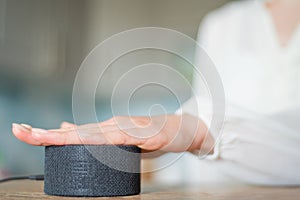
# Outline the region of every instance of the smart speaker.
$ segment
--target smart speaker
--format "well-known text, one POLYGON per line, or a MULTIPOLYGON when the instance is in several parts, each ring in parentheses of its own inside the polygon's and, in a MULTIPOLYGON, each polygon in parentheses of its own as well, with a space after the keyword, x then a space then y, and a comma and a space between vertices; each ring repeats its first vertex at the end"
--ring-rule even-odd
POLYGON ((131 195, 135 195, 140 193, 140 148, 135 146, 107 145, 68 145, 64 146, 51 146, 45 147, 45 151, 44 192, 49 195, 88 197, 120 196, 131 195))

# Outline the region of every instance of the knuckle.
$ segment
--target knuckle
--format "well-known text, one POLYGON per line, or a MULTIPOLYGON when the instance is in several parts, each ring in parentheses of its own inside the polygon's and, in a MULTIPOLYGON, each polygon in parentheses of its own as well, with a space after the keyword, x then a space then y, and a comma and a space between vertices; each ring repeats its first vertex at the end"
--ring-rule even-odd
POLYGON ((136 144, 134 145, 143 146, 145 144, 147 140, 145 139, 136 139, 134 143, 136 144))
POLYGON ((122 135, 121 134, 118 138, 118 144, 123 145, 127 144, 127 140, 126 136, 122 135))

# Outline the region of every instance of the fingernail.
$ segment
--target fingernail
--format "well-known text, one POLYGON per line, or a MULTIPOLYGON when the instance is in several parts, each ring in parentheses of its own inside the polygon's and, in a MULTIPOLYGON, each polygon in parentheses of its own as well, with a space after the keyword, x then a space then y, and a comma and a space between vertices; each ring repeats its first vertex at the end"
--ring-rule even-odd
POLYGON ((22 126, 26 128, 27 129, 31 130, 32 128, 30 125, 26 124, 19 124, 22 126))
POLYGON ((24 127, 19 124, 13 123, 12 125, 14 129, 21 130, 19 131, 29 132, 29 130, 28 129, 24 127))
POLYGON ((36 128, 32 128, 32 133, 35 134, 44 134, 48 133, 48 131, 43 129, 36 128))

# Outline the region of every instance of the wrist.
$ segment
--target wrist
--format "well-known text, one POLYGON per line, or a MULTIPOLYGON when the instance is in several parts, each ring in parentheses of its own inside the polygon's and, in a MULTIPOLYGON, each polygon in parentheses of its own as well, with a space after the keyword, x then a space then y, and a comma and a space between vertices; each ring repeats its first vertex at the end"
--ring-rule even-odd
POLYGON ((189 133, 191 138, 192 138, 192 142, 188 149, 186 150, 189 152, 198 154, 199 152, 208 154, 209 153, 213 153, 214 139, 212 135, 210 134, 207 126, 204 121, 198 118, 193 117, 194 119, 195 120, 188 119, 189 123, 190 122, 187 127, 189 129, 185 132, 189 133), (192 123, 196 125, 192 126, 191 125, 191 121, 195 121, 192 123))

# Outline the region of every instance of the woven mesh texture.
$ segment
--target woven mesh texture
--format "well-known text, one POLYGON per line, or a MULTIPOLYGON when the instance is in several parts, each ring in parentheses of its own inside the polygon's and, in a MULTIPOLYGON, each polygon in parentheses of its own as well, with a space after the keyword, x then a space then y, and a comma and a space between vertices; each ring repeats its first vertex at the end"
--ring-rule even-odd
POLYGON ((140 173, 130 173, 114 169, 104 164, 95 158, 89 151, 86 146, 93 148, 93 152, 96 151, 105 154, 105 157, 111 157, 115 160, 120 160, 119 165, 125 165, 132 169, 136 172, 140 172, 140 148, 133 146, 117 146, 124 151, 116 151, 116 146, 104 145, 69 145, 65 146, 50 146, 45 148, 45 177, 44 192, 49 195, 70 196, 81 196, 85 197, 92 196, 119 196, 139 194, 140 192, 140 173), (128 157, 128 152, 136 153, 137 156, 128 157))

